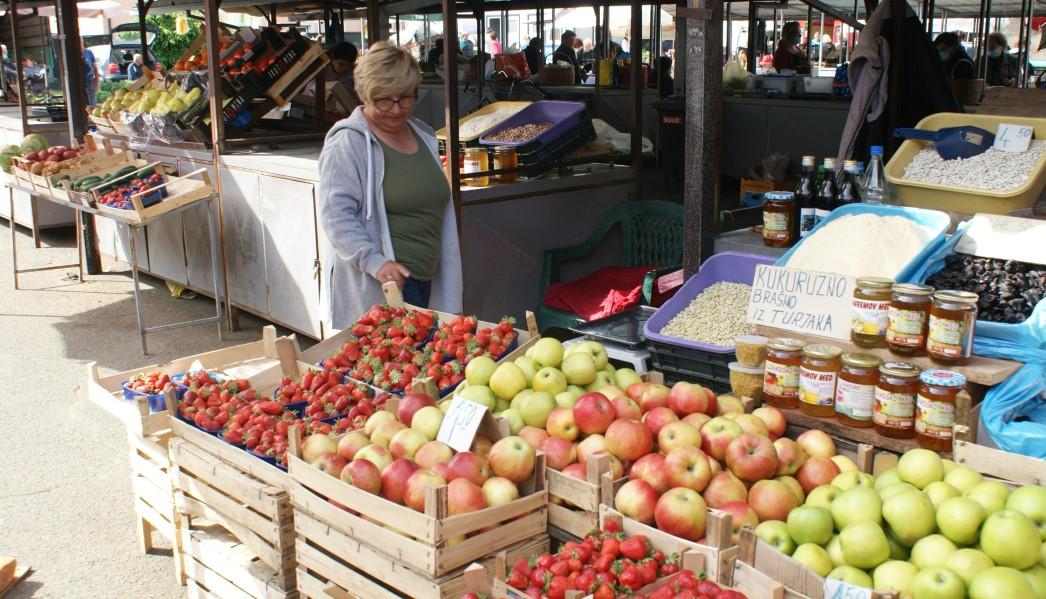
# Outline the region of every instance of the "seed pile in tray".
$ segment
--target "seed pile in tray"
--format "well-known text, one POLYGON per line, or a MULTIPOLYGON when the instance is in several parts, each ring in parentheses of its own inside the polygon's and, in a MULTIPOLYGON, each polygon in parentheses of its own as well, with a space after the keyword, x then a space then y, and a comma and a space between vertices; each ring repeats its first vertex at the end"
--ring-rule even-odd
POLYGON ((514 143, 530 141, 543 133, 552 127, 552 122, 546 122, 526 124, 519 126, 506 128, 488 137, 488 140, 496 142, 514 143))
POLYGON ((1036 306, 1046 295, 1046 266, 1030 264, 1011 260, 978 257, 966 254, 954 254, 946 258, 944 269, 932 276, 926 283, 937 289, 955 289, 979 293, 978 307, 980 320, 1012 324, 1020 323, 1027 319, 1036 306))

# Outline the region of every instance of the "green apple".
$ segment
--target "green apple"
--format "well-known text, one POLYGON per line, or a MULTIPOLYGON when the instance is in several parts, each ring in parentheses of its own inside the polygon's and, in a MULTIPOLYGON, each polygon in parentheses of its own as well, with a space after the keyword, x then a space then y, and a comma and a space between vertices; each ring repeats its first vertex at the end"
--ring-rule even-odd
POLYGON ((862 570, 849 565, 843 565, 835 568, 826 577, 830 579, 839 580, 851 585, 867 588, 873 588, 873 582, 872 577, 862 570))
POLYGON ((592 358, 595 365, 596 370, 604 370, 608 363, 609 359, 605 348, 601 343, 594 341, 587 341, 569 345, 565 353, 565 357, 577 354, 587 354, 592 358))
POLYGON ((988 516, 982 527, 980 539, 981 548, 993 561, 996 565, 1019 569, 1025 569, 1035 564, 1041 555, 1042 543, 1038 530, 1033 521, 1022 513, 1012 510, 1003 510, 988 516))
POLYGON ((839 535, 834 535, 826 545, 826 549, 835 567, 846 565, 845 558, 843 554, 839 540, 839 535))
POLYGON ((912 547, 910 561, 921 569, 944 566, 950 555, 957 551, 955 544, 948 538, 940 534, 933 534, 921 539, 912 547))
POLYGON ((812 543, 805 543, 798 546, 792 554, 792 558, 796 560, 809 569, 821 576, 827 575, 833 568, 832 561, 826 551, 819 545, 812 543))
POLYGON ((513 362, 504 362, 498 366, 490 378, 489 385, 490 388, 496 396, 504 398, 514 398, 517 394, 528 386, 526 375, 518 365, 513 362))
POLYGON ((493 412, 496 407, 496 399, 490 388, 482 385, 470 385, 463 390, 458 396, 462 398, 484 406, 493 412))
POLYGON ((1033 590, 1035 599, 1046 599, 1046 568, 1036 565, 1022 571, 1031 586, 1033 590))
POLYGON ((526 425, 544 429, 549 415, 557 406, 555 400, 550 394, 543 392, 532 392, 525 397, 519 408, 521 414, 526 425))
POLYGON ((909 589, 913 599, 964 599, 966 590, 964 582, 957 574, 944 567, 932 567, 921 570, 912 578, 909 589))
POLYGON ((861 522, 881 523, 882 500, 873 488, 859 486, 842 492, 832 501, 831 512, 837 529, 841 531, 845 529, 851 524, 861 522))
POLYGON ((983 571, 974 576, 969 586, 968 595, 970 599, 1034 599, 1035 592, 1031 584, 1023 573, 1013 568, 996 566, 983 571))
POLYGON ((896 591, 902 596, 910 595, 910 588, 912 580, 918 572, 918 568, 909 562, 897 560, 890 560, 876 567, 873 573, 873 589, 879 591, 896 591))
POLYGON ((641 377, 632 368, 620 368, 615 371, 615 380, 616 386, 626 391, 630 385, 642 381, 641 377))
MULTIPOLYGON (((974 500, 967 497, 954 497, 943 502, 939 507, 936 514, 936 521, 941 533, 957 544, 962 545, 970 545, 978 541, 980 525, 987 519, 987 514, 982 506, 974 500)), ((958 472, 960 468, 956 468, 953 472, 958 472)))
POLYGON ((1027 516, 1035 523, 1039 530, 1041 539, 1046 543, 1046 487, 1040 486, 1025 486, 1017 489, 1010 494, 1006 503, 1006 509, 1020 512, 1027 516))
POLYGON ((942 459, 942 463, 944 468, 945 475, 957 466, 957 465, 953 460, 949 459, 942 459))
POLYGON ((564 349, 562 343, 557 339, 550 337, 543 337, 536 342, 526 353, 527 357, 532 359, 543 367, 557 367, 561 364, 564 354, 564 349))
POLYGON ((889 544, 885 533, 877 523, 868 521, 861 521, 849 525, 840 532, 840 544, 846 564, 863 569, 870 569, 888 560, 890 556, 889 544))
POLYGON ((533 379, 540 367, 534 360, 525 356, 515 358, 514 363, 520 368, 524 375, 528 386, 532 384, 533 379))
POLYGON ((452 404, 452 400, 448 398, 439 402, 437 406, 444 415, 448 412, 452 404))
POLYGON ((955 466, 952 470, 946 473, 943 481, 953 487, 960 493, 964 493, 980 483, 984 480, 982 475, 971 468, 964 466, 955 466))
POLYGON ((896 468, 891 468, 884 471, 875 477, 875 481, 874 486, 877 491, 879 491, 895 484, 902 482, 896 468))
POLYGON ((930 483, 942 480, 944 476, 944 467, 941 459, 937 453, 926 449, 918 448, 907 451, 899 460, 896 467, 900 479, 913 485, 920 489, 926 488, 930 483))
POLYGON ((510 404, 510 408, 516 409, 520 409, 525 399, 531 394, 535 392, 530 389, 524 389, 511 398, 510 404))
POLYGON ((505 410, 499 414, 499 417, 505 419, 508 423, 512 435, 517 435, 520 430, 526 425, 520 410, 511 408, 505 410))
POLYGON ((578 398, 586 392, 583 387, 573 384, 568 384, 567 391, 572 393, 578 398))
POLYGON ((937 509, 945 500, 956 497, 961 495, 955 488, 942 481, 938 481, 932 483, 923 490, 937 509))
MULTIPOLYGON (((609 374, 614 375, 616 371, 616 369, 614 365, 608 361, 608 363, 604 366, 603 370, 609 374)), ((616 385, 616 381, 615 383, 615 387, 616 385)))
POLYGON ((585 390, 588 392, 598 391, 606 387, 614 385, 614 376, 604 370, 596 371, 595 379, 592 382, 585 386, 585 390))
POLYGON ((833 520, 829 510, 818 507, 803 506, 794 509, 787 515, 787 529, 790 536, 797 544, 812 544, 822 545, 828 542, 833 535, 833 520))
POLYGON ((906 491, 914 491, 921 492, 915 486, 903 482, 899 482, 895 484, 879 490, 880 497, 884 502, 896 495, 906 491))
POLYGON ((887 530, 887 538, 890 548, 890 559, 895 560, 907 561, 910 556, 910 548, 901 544, 890 530, 887 530))
POLYGON ((418 410, 413 416, 411 420, 411 428, 425 436, 430 441, 435 440, 437 436, 444 417, 443 413, 437 406, 425 406, 418 410))
POLYGON ((971 498, 981 504, 989 515, 1004 509, 1010 492, 1008 487, 1002 483, 997 481, 983 481, 964 493, 964 496, 971 498))
POLYGON ((495 398, 496 405, 494 411, 498 413, 502 412, 511 408, 511 404, 510 401, 500 398, 495 398))
POLYGON ((984 570, 994 567, 994 562, 985 554, 981 551, 970 548, 963 548, 957 550, 949 556, 944 565, 946 567, 959 575, 968 587, 975 575, 984 570))
POLYGON ((1042 545, 1040 552, 1039 565, 1046 567, 1046 541, 1042 545))
POLYGON ((882 511, 883 517, 888 524, 896 539, 900 544, 909 547, 913 545, 920 539, 936 531, 934 508, 929 498, 922 492, 917 490, 910 490, 892 496, 883 503, 882 511))
POLYGON ((593 382, 596 378, 597 370, 592 356, 586 353, 574 353, 565 357, 561 366, 562 371, 570 385, 587 385, 593 382))
POLYGON ((573 408, 578 400, 578 396, 569 391, 564 391, 555 395, 555 400, 558 407, 573 408))
POLYGON ((486 355, 481 355, 470 360, 466 366, 465 371, 465 377, 467 382, 471 385, 488 385, 491 378, 497 367, 495 361, 486 355))
POLYGON ((804 505, 812 507, 819 507, 829 509, 832 503, 842 492, 842 490, 829 484, 815 487, 807 496, 804 505))
POLYGON ((762 522, 753 530, 759 539, 783 553, 790 556, 796 549, 796 544, 789 535, 786 523, 779 521, 774 520, 762 522))
POLYGON ((862 486, 874 488, 875 479, 871 475, 855 470, 842 472, 832 480, 830 484, 839 488, 845 491, 857 486, 862 486))
POLYGON ((561 371, 554 367, 543 367, 535 373, 531 382, 531 386, 534 391, 543 391, 555 395, 566 391, 567 387, 567 380, 565 376, 561 371))

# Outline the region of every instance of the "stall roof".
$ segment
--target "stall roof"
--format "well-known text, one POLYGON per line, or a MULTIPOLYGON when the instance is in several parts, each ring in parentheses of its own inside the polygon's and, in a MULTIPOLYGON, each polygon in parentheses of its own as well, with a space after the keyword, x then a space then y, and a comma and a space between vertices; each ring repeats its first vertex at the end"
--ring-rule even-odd
MULTIPOLYGON (((950 18, 979 18, 980 0, 935 0, 935 12, 938 19, 945 14, 950 18)), ((799 0, 784 3, 768 3, 760 14, 766 14, 774 8, 781 9, 782 4, 786 7, 783 10, 785 18, 793 18, 799 20, 805 20, 807 13, 807 4, 799 0)), ((992 0, 992 17, 1020 17, 1021 0, 992 0)), ((854 10, 854 0, 820 0, 821 3, 842 14, 852 17, 854 10)), ((731 17, 747 18, 748 10, 748 2, 737 0, 730 0, 728 5, 731 17)), ((1040 14, 1046 10, 1046 0, 1032 0, 1034 4, 1034 14, 1040 14)), ((863 0, 858 1, 858 13, 863 21, 865 13, 863 0)), ((815 5, 815 18, 817 10, 815 5)))

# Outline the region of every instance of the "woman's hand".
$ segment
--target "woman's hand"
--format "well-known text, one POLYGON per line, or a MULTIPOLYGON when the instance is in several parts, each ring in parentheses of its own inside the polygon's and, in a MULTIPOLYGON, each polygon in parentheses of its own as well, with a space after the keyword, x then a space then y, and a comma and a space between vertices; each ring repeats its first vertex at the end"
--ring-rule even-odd
POLYGON ((375 276, 380 285, 393 280, 402 291, 406 280, 411 276, 410 271, 400 264, 394 261, 390 260, 380 267, 375 276))

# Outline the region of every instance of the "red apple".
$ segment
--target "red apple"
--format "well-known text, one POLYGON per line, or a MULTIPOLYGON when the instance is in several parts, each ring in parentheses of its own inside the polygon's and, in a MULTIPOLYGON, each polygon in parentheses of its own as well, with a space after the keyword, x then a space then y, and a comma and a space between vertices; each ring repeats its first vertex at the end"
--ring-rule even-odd
POLYGON ((627 398, 628 397, 639 404, 640 401, 646 389, 651 384, 646 382, 636 382, 631 384, 625 389, 627 398))
POLYGON ((649 484, 658 495, 662 494, 670 488, 667 475, 664 468, 665 457, 658 453, 651 453, 642 457, 633 464, 628 477, 633 480, 643 480, 649 484))
POLYGON ((362 459, 370 461, 381 471, 390 464, 394 459, 386 448, 379 445, 371 444, 358 451, 355 457, 356 460, 362 459))
POLYGON ((589 456, 597 452, 607 450, 607 442, 603 435, 596 434, 587 437, 580 442, 577 447, 578 462, 582 464, 586 463, 589 456))
POLYGON ((658 434, 658 448, 660 453, 666 455, 673 450, 680 447, 700 447, 702 440, 699 430, 684 422, 679 421, 669 423, 662 427, 658 434))
POLYGON ((807 459, 805 463, 796 472, 795 477, 799 482, 802 487, 804 492, 808 494, 812 490, 818 486, 830 484, 835 477, 841 472, 837 464, 829 458, 819 457, 812 457, 807 459))
POLYGON ((807 459, 805 451, 794 441, 786 437, 782 437, 775 440, 773 444, 779 458, 779 462, 777 470, 775 474, 780 475, 794 475, 805 463, 807 459))
POLYGON ((480 486, 490 477, 491 473, 486 460, 473 452, 459 452, 447 464, 448 470, 448 474, 447 478, 448 482, 461 478, 465 478, 480 486))
POLYGON ((784 433, 787 426, 787 422, 783 413, 778 409, 772 406, 763 406, 754 410, 752 414, 762 420, 766 425, 771 439, 775 440, 781 437, 784 433))
POLYGON ((500 439, 493 445, 488 458, 490 468, 495 476, 506 478, 517 483, 529 477, 534 470, 536 451, 526 440, 518 436, 511 436, 500 439))
POLYGON ((471 451, 484 459, 486 459, 493 444, 493 442, 487 437, 478 433, 474 438, 471 451))
POLYGON ((397 420, 393 420, 379 425, 370 436, 372 443, 388 449, 391 443, 391 439, 399 432, 408 428, 397 420))
POLYGON ((482 487, 483 493, 487 506, 492 507, 507 504, 519 497, 519 491, 515 483, 508 479, 501 477, 492 477, 486 481, 482 487))
POLYGON ((706 413, 711 416, 718 415, 718 401, 717 396, 712 389, 705 387, 704 391, 706 395, 707 406, 706 413))
POLYGON ((778 457, 770 438, 747 433, 745 433, 733 440, 728 447, 725 458, 726 466, 740 479, 747 482, 753 482, 773 477, 778 466, 778 457))
POLYGON ((583 481, 587 481, 587 469, 585 464, 575 463, 566 467, 562 470, 563 474, 583 481))
POLYGON ((796 441, 805 451, 810 458, 830 458, 836 454, 836 447, 833 439, 823 431, 814 429, 806 431, 797 437, 796 441))
POLYGON ((405 505, 417 511, 421 512, 425 512, 425 505, 426 489, 430 487, 437 488, 446 484, 445 479, 439 474, 433 470, 427 469, 420 469, 411 474, 407 481, 406 491, 404 497, 405 505))
POLYGON ((654 518, 658 528, 669 534, 693 541, 697 541, 705 535, 707 512, 707 506, 700 494, 690 488, 672 488, 659 498, 655 507, 654 518))
POLYGON ((428 441, 427 437, 414 429, 407 428, 398 432, 392 438, 389 445, 389 450, 394 458, 403 458, 414 459, 416 454, 428 441))
POLYGON ((649 429, 637 420, 630 420, 620 419, 614 421, 607 430, 605 438, 606 447, 609 452, 620 459, 634 461, 650 453, 652 449, 653 439, 649 429))
POLYGON ((357 431, 353 431, 348 433, 339 440, 337 444, 337 451, 339 455, 347 461, 354 460, 357 452, 371 443, 368 437, 361 432, 357 431))
POLYGON ((616 412, 611 402, 602 394, 598 392, 590 392, 584 394, 578 399, 573 408, 574 419, 579 430, 585 434, 604 434, 616 417, 616 412))
POLYGON ((671 389, 668 396, 668 407, 681 418, 689 414, 696 413, 708 413, 708 398, 702 385, 679 381, 671 389))
POLYGON ((426 394, 420 393, 408 393, 400 399, 396 414, 399 421, 409 427, 411 423, 414 413, 426 406, 435 406, 435 400, 426 394))
POLYGON ((529 442, 532 447, 539 447, 544 440, 549 437, 549 433, 543 429, 531 426, 524 426, 519 432, 518 434, 529 442))
POLYGON ((699 448, 689 446, 675 448, 665 456, 664 469, 666 473, 668 483, 670 487, 686 487, 700 493, 706 488, 711 477, 711 473, 706 456, 699 448))
POLYGON ((388 466, 382 470, 382 496, 391 501, 398 503, 403 503, 408 480, 413 473, 419 470, 418 465, 413 461, 406 459, 396 459, 388 466))
POLYGON ((669 388, 663 385, 650 383, 643 391, 643 394, 637 401, 644 413, 659 407, 668 407, 669 388))
POLYGON ((452 448, 445 444, 439 441, 434 440, 428 442, 419 449, 415 455, 414 459, 421 468, 428 469, 433 467, 438 464, 446 464, 451 460, 454 454, 452 448))
POLYGON ((624 515, 645 524, 653 524, 655 507, 659 497, 657 492, 644 480, 630 480, 621 487, 615 495, 614 504, 615 509, 624 515))
POLYGON ((550 437, 541 443, 539 449, 546 454, 547 466, 555 470, 560 470, 577 461, 577 449, 574 443, 558 437, 550 437))
POLYGON ((753 527, 753 528, 759 524, 759 518, 755 511, 746 502, 740 501, 728 503, 719 507, 718 509, 731 515, 732 531, 732 542, 736 544, 739 539, 739 532, 742 527, 746 525, 753 527))
POLYGON ((343 469, 340 474, 340 479, 345 482, 362 490, 376 495, 380 493, 381 489, 381 473, 377 467, 370 461, 363 459, 357 459, 348 463, 343 469))
POLYGON ((343 469, 347 465, 347 461, 337 453, 328 452, 317 457, 311 464, 318 469, 334 477, 338 477, 343 469))
POLYGON ((792 492, 797 501, 797 505, 802 505, 805 500, 806 495, 798 481, 792 476, 784 475, 775 476, 774 480, 777 480, 785 484, 792 492))
POLYGON ((459 478, 448 482, 448 515, 454 515, 481 510, 487 507, 486 501, 481 486, 465 478, 459 478))
POLYGON ((626 396, 620 396, 611 400, 614 407, 617 419, 638 420, 642 419, 642 411, 638 403, 626 396))
POLYGON ((704 413, 698 412, 696 413, 689 414, 681 420, 699 430, 713 417, 704 413))
POLYGON ((573 409, 562 407, 554 409, 549 413, 546 424, 546 428, 550 437, 557 437, 569 441, 573 441, 577 439, 580 433, 578 426, 575 421, 575 413, 573 409))
POLYGON ((748 490, 742 481, 728 471, 722 471, 712 476, 702 495, 710 507, 718 508, 730 502, 747 501, 748 495, 748 490))
POLYGON ((714 474, 723 471, 723 468, 720 462, 711 456, 706 454, 710 467, 710 471, 714 474))
POLYGON ((730 419, 720 416, 712 419, 700 429, 702 440, 702 450, 709 455, 720 461, 724 461, 727 448, 731 442, 743 434, 739 425, 730 419))
POLYGON ((678 416, 668 408, 660 405, 645 413, 642 419, 643 424, 648 428, 653 436, 656 437, 664 426, 671 422, 675 422, 679 420, 678 416))
POLYGON ((321 455, 327 453, 338 453, 337 445, 329 436, 318 434, 313 434, 305 439, 302 448, 301 456, 304 461, 311 464, 317 458, 321 455))
POLYGON ((437 463, 429 468, 444 478, 444 480, 447 480, 450 474, 449 467, 447 463, 437 463))
POLYGON ((769 432, 765 423, 759 418, 751 414, 738 414, 732 413, 727 416, 740 426, 744 433, 752 434, 769 438, 769 432))
POLYGON ((756 513, 761 521, 774 520, 786 521, 790 511, 799 505, 795 496, 785 483, 777 480, 760 480, 753 485, 749 492, 748 503, 756 513))

